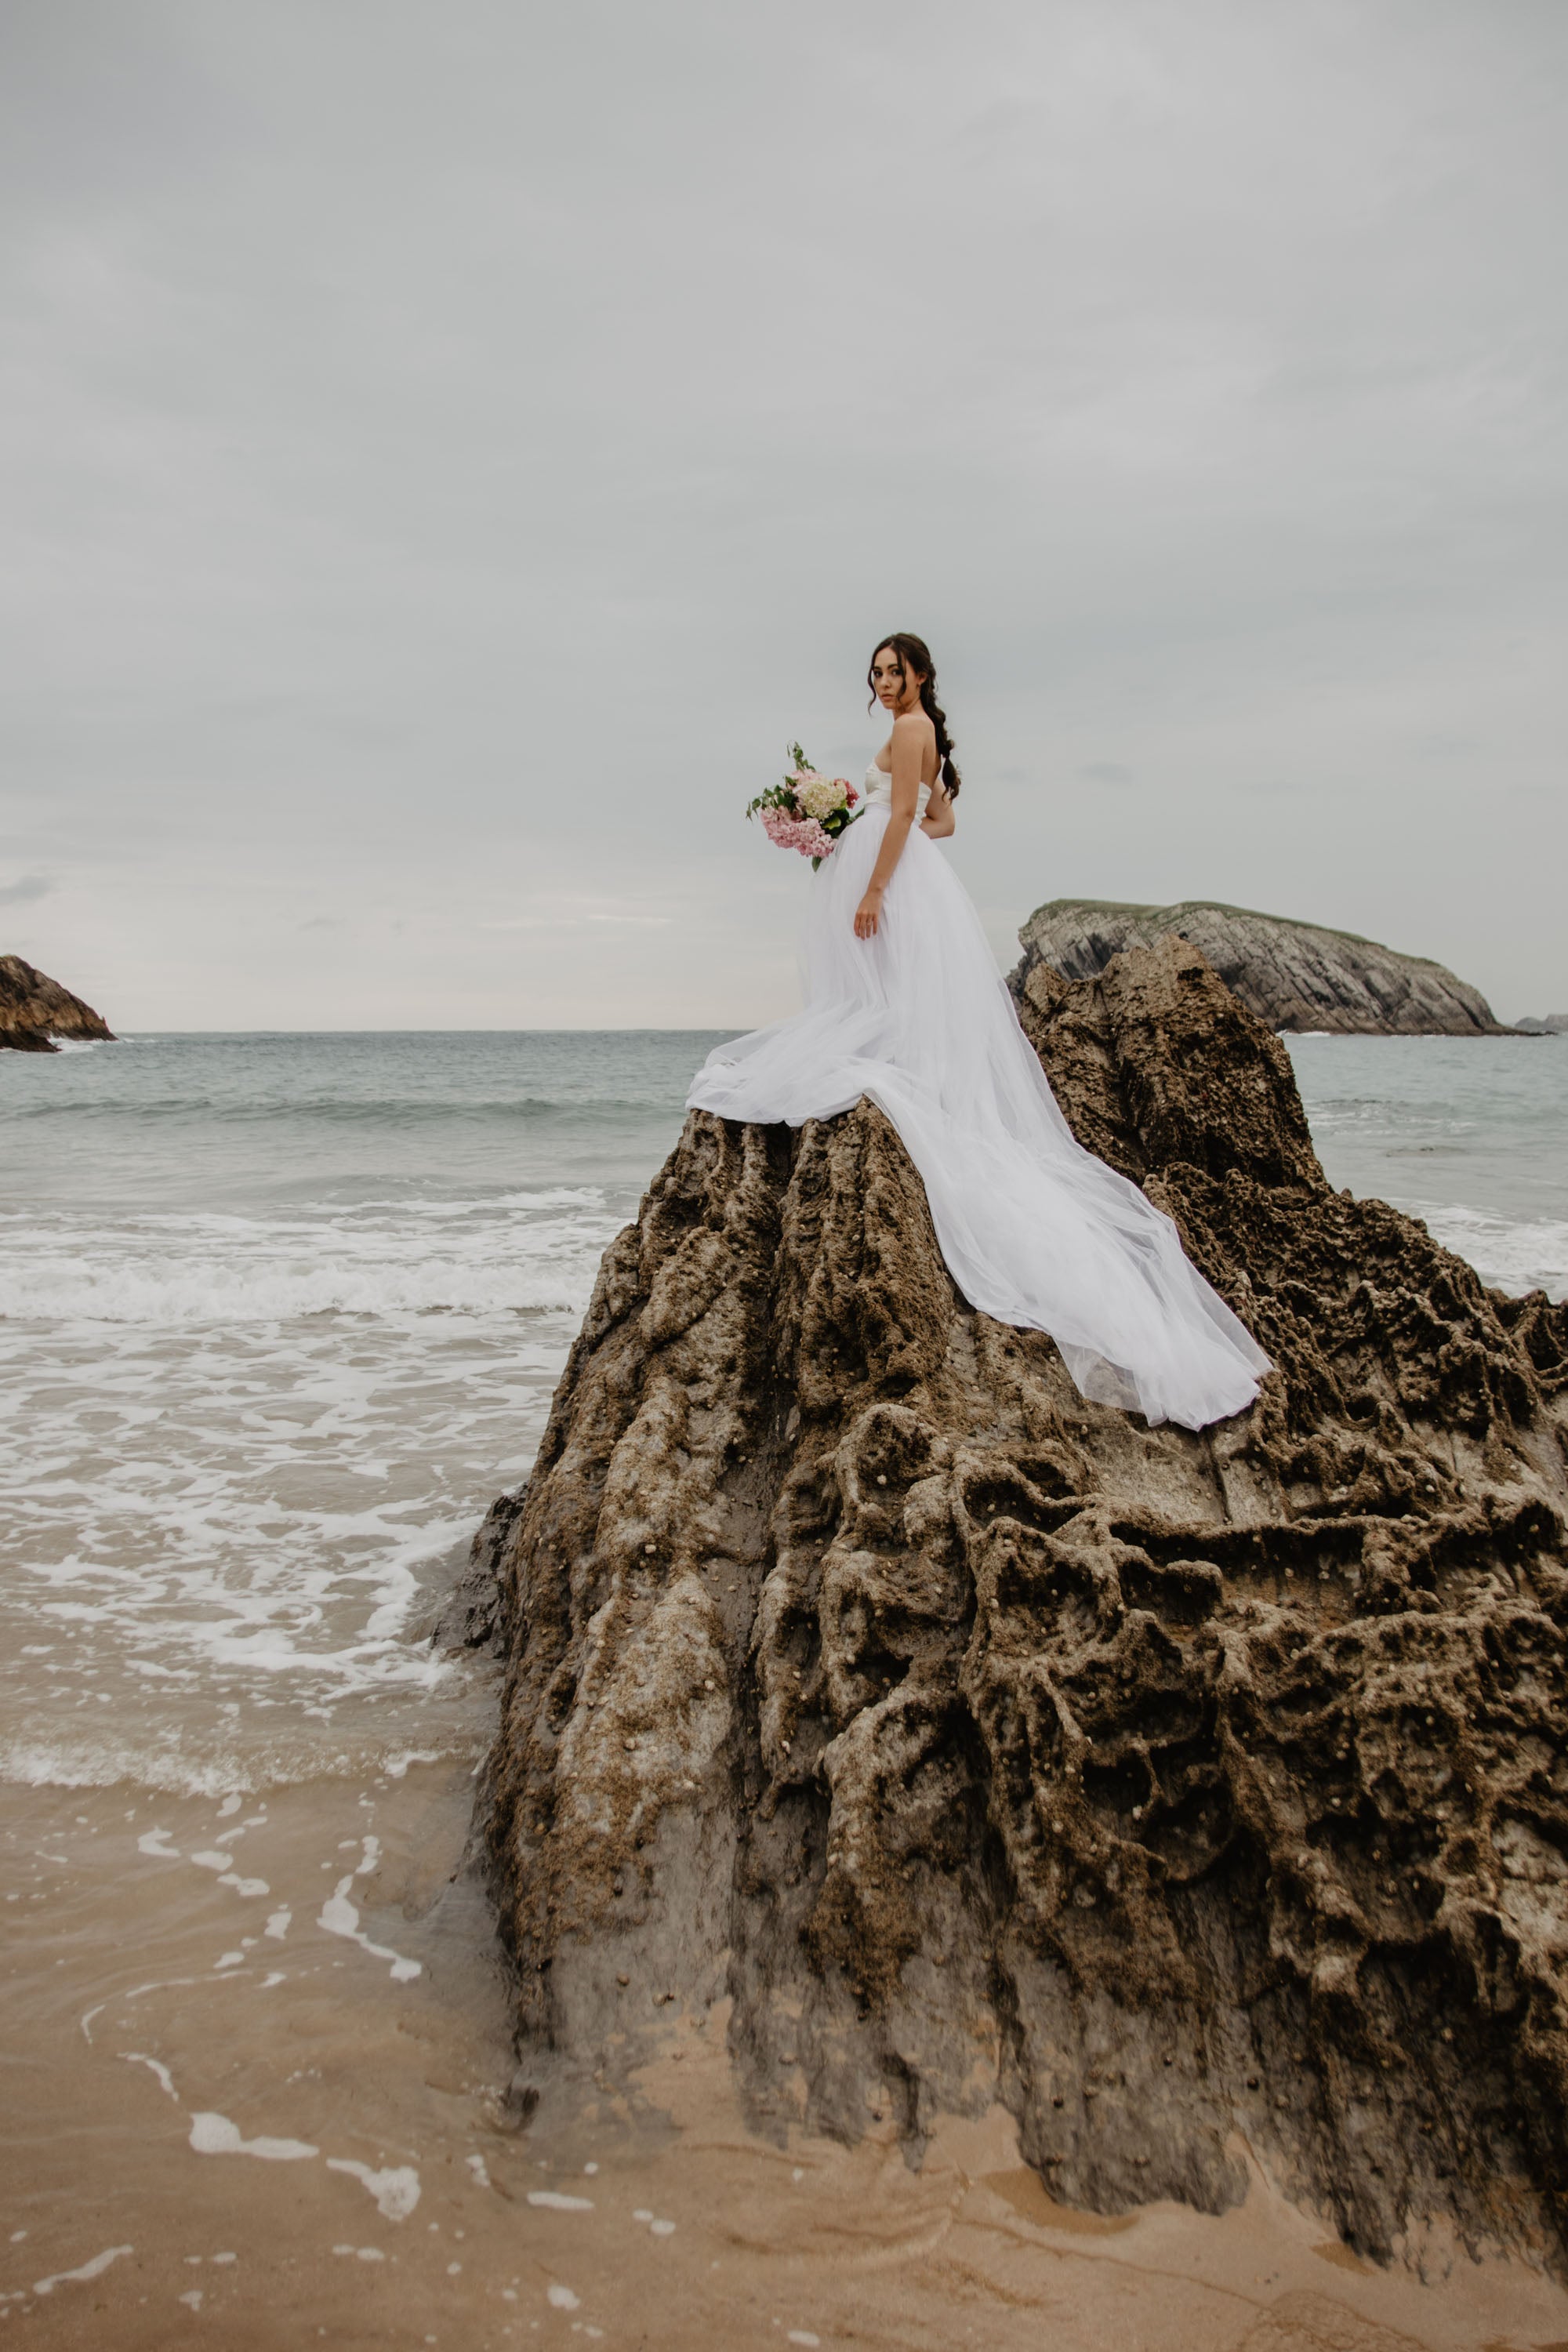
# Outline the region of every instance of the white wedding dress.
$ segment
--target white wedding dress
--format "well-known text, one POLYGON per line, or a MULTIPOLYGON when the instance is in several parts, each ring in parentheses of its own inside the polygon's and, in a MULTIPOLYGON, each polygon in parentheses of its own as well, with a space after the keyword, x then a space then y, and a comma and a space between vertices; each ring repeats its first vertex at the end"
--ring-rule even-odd
MULTIPOLYGON (((874 762, 867 775, 867 805, 812 879, 804 950, 805 1010, 715 1049, 694 1079, 687 1104, 737 1121, 800 1123, 837 1115, 866 1096, 889 1118, 923 1181, 937 1236, 954 1282, 971 1305, 1004 1323, 1049 1333, 1084 1396, 1196 1430, 1249 1405, 1269 1362, 1242 1324, 1185 1258, 1175 1227, 1134 1185, 1076 1142, 1025 1034, 972 903, 935 843, 914 826, 886 892, 878 933, 862 942, 852 926, 890 814, 891 778, 874 762)), ((921 786, 918 814, 923 816, 931 788, 921 786)))

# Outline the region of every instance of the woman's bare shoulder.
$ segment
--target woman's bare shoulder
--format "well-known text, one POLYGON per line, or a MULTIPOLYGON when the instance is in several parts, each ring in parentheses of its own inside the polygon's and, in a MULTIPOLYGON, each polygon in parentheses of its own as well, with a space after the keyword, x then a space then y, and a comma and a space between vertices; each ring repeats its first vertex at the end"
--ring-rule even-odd
POLYGON ((919 709, 895 716, 892 723, 891 740, 935 741, 935 732, 933 724, 924 710, 919 709))

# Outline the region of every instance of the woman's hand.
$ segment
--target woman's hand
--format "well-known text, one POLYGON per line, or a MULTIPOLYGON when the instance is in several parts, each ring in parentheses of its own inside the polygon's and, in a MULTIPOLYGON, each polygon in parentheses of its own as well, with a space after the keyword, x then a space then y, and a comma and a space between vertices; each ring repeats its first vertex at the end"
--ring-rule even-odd
POLYGON ((854 927, 857 939, 868 940, 877 933, 884 893, 883 887, 873 882, 868 888, 856 912, 854 927))

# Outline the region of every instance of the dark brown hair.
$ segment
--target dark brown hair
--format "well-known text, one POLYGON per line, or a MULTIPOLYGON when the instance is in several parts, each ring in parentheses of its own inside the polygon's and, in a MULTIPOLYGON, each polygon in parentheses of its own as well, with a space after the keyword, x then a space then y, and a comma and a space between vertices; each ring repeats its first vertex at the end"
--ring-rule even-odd
POLYGON ((873 707, 876 699, 873 675, 877 656, 885 650, 891 650, 898 658, 900 674, 906 677, 911 669, 921 679, 920 702, 933 726, 938 751, 944 769, 940 777, 950 798, 956 798, 962 781, 952 759, 953 748, 943 712, 937 699, 935 668, 930 651, 923 640, 911 633, 895 633, 879 640, 873 652, 867 679, 873 707))

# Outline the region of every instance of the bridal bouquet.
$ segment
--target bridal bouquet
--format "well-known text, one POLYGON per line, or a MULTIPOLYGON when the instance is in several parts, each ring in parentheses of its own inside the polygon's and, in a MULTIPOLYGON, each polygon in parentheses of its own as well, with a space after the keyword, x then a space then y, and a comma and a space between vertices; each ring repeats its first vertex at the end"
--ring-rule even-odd
POLYGON ((759 814, 765 832, 773 845, 811 856, 814 873, 858 812, 859 792, 844 779, 827 779, 812 768, 800 744, 789 746, 794 767, 782 782, 769 787, 747 805, 747 820, 759 814))

